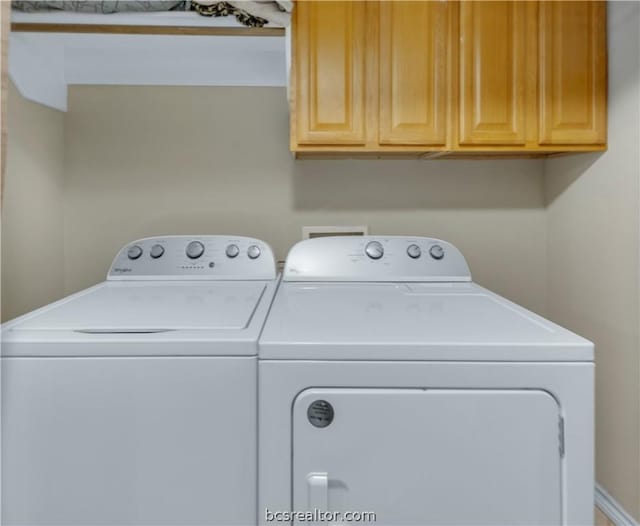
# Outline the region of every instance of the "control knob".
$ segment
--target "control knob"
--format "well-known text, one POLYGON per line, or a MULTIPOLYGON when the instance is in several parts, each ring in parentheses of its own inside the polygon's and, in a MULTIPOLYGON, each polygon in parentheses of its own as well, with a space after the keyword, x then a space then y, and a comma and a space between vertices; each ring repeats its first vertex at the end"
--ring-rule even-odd
POLYGON ((437 260, 441 260, 444 256, 445 252, 444 253, 444 248, 440 245, 435 244, 437 245, 432 245, 429 250, 429 255, 430 253, 431 257, 437 260))
POLYGON ((151 257, 155 259, 159 258, 163 255, 165 250, 163 246, 159 244, 154 244, 156 245, 153 245, 150 251, 150 253, 151 257))
POLYGON ((128 248, 127 255, 129 259, 134 260, 138 259, 142 255, 143 251, 141 247, 138 245, 134 245, 128 248))
POLYGON ((377 241, 370 241, 365 247, 365 252, 368 257, 375 260, 382 258, 384 254, 384 249, 381 243, 377 241))
POLYGON ((239 247, 235 244, 231 244, 226 247, 226 251, 225 252, 227 257, 230 258, 234 258, 238 256, 240 251, 239 252, 239 247))
POLYGON ((261 252, 260 248, 256 245, 250 245, 247 250, 247 254, 250 259, 255 259, 259 257, 261 253, 261 252))
POLYGON ((187 245, 186 250, 186 255, 191 259, 196 259, 200 257, 204 252, 204 246, 201 242, 197 241, 192 241, 187 245))
POLYGON ((421 254, 421 250, 419 246, 415 244, 412 244, 408 246, 407 251, 408 256, 414 259, 420 258, 421 254))

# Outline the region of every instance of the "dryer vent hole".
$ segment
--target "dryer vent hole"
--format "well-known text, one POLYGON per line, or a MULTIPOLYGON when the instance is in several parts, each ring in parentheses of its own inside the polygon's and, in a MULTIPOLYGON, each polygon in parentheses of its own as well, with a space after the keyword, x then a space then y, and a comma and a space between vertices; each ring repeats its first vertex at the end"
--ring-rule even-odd
POLYGON ((307 416, 310 423, 317 428, 323 428, 329 426, 332 422, 334 418, 334 410, 331 404, 324 400, 316 400, 309 405, 307 412, 307 416))

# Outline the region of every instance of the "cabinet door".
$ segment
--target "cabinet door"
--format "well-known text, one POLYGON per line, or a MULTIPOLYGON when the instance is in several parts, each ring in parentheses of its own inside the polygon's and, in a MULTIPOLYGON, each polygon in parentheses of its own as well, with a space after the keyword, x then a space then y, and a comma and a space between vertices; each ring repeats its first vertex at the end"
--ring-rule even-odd
POLYGON ((525 145, 526 120, 525 85, 527 81, 526 24, 526 2, 505 1, 501 2, 460 2, 460 91, 459 114, 460 136, 459 141, 461 145, 525 145))
POLYGON ((431 2, 387 1, 379 4, 379 143, 383 145, 405 144, 410 145, 444 145, 446 138, 447 39, 449 2, 431 2))
POLYGON ((539 105, 540 117, 539 144, 602 144, 606 142, 606 9, 604 1, 546 1, 540 3, 539 25, 540 37, 539 60, 539 105))
POLYGON ((351 145, 360 145, 365 143, 364 96, 365 3, 358 1, 307 1, 296 2, 294 18, 295 44, 295 67, 296 97, 293 116, 296 120, 296 139, 298 144, 351 145))
POLYGON ((293 509, 300 510, 376 512, 376 524, 385 526, 420 525, 505 525, 557 525, 562 523, 561 446, 559 433, 560 409, 555 399, 545 391, 531 390, 433 389, 358 389, 319 388, 305 390, 296 398, 293 408, 293 509))

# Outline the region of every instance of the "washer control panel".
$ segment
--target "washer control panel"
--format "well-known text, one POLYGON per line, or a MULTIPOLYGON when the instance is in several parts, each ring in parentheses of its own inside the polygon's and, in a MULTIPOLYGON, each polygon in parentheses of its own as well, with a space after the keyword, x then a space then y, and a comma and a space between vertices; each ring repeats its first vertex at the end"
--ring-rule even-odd
POLYGON ((142 280, 147 279, 162 280, 191 279, 216 280, 258 280, 274 279, 276 275, 276 264, 272 249, 263 241, 249 237, 211 235, 209 236, 168 236, 148 238, 133 241, 121 249, 114 260, 108 274, 107 280, 142 280))
POLYGON ((448 282, 471 281, 470 271, 464 257, 456 247, 445 241, 433 238, 421 237, 386 236, 334 236, 308 239, 298 243, 292 248, 287 256, 283 280, 288 281, 364 281, 371 282, 380 281, 391 282, 396 281, 419 282, 448 282))

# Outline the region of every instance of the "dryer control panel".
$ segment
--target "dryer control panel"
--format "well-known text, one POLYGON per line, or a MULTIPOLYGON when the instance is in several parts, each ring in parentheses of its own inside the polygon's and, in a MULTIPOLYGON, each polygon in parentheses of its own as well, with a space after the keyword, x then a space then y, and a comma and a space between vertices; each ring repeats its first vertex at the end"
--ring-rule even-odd
POLYGON ((210 236, 169 236, 146 238, 131 242, 120 250, 112 264, 107 277, 108 280, 177 280, 181 279, 192 280, 267 280, 274 279, 276 275, 276 264, 272 249, 263 241, 252 238, 236 236, 208 235, 210 236))
POLYGON ((337 236, 309 239, 298 243, 292 248, 287 256, 283 281, 335 281, 394 282, 398 281, 411 282, 459 282, 472 281, 469 268, 464 257, 456 247, 445 241, 433 238, 394 236, 337 236))

